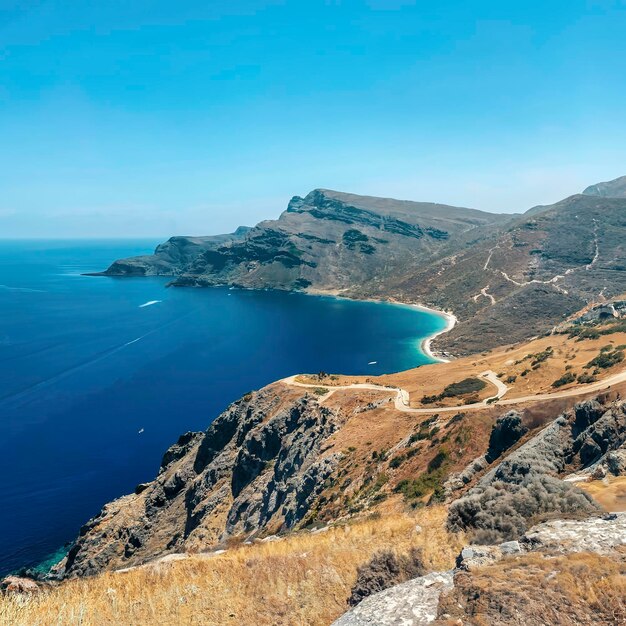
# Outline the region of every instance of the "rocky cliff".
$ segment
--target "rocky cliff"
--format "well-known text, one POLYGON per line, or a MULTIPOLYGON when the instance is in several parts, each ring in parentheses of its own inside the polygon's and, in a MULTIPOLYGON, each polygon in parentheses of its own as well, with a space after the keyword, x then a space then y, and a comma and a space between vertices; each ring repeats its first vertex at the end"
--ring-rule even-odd
POLYGON ((156 273, 174 276, 173 286, 235 285, 249 288, 312 289, 344 292, 349 295, 366 295, 373 287, 363 287, 369 283, 383 289, 386 280, 395 273, 407 273, 448 250, 464 244, 466 234, 471 231, 478 238, 486 227, 507 221, 508 217, 467 209, 429 203, 408 202, 341 193, 328 190, 315 190, 303 198, 295 196, 277 220, 264 221, 248 231, 220 238, 175 238, 157 248, 154 255, 115 262, 104 274, 111 275, 148 274, 156 273))
POLYGON ((590 196, 620 198, 626 198, 626 176, 623 176, 611 181, 603 182, 592 185, 586 188, 583 193, 590 196))
POLYGON ((199 237, 193 237, 175 236, 157 247, 153 255, 144 255, 115 261, 105 272, 93 274, 94 275, 129 276, 177 276, 198 257, 205 252, 215 250, 228 243, 241 240, 251 228, 240 226, 234 233, 222 235, 199 237))
MULTIPOLYGON (((462 415, 426 416, 419 420, 394 408, 394 394, 371 390, 334 395, 331 399, 277 382, 232 404, 204 433, 186 433, 164 454, 158 476, 152 482, 138 485, 135 492, 105 506, 101 513, 86 523, 65 560, 55 569, 58 577, 82 576, 140 564, 172 552, 202 551, 321 523, 326 524, 371 511, 389 501, 417 506, 433 500, 457 499, 450 507, 449 526, 454 533, 461 530, 481 541, 514 539, 526 530, 528 519, 550 512, 562 516, 596 513, 598 506, 572 483, 562 481, 565 474, 592 467, 620 449, 626 439, 626 405, 608 398, 576 405, 538 433, 529 432, 526 418, 512 411, 498 417, 498 407, 491 407, 467 420, 462 415), (477 452, 485 456, 471 462, 477 452)), ((610 458, 611 467, 621 466, 617 459, 610 458)))
POLYGON ((623 178, 611 183, 602 183, 553 205, 536 207, 522 216, 500 215, 450 206, 353 195, 327 190, 315 190, 303 198, 295 196, 278 220, 265 221, 248 230, 242 229, 229 236, 197 238, 177 237, 158 247, 154 255, 116 261, 104 275, 170 275, 174 286, 234 285, 239 287, 332 292, 354 298, 396 299, 403 302, 427 304, 455 312, 460 322, 453 331, 437 340, 439 346, 454 354, 467 354, 535 336, 547 331, 590 302, 601 301, 626 291, 626 198, 622 195, 623 178))
POLYGON ((105 569, 136 564, 167 552, 198 549, 217 544, 234 535, 248 536, 291 528, 303 519, 338 462, 338 456, 324 450, 323 445, 339 425, 340 415, 318 404, 312 396, 284 390, 280 393, 269 388, 248 395, 232 405, 214 421, 205 433, 187 432, 164 454, 158 476, 153 482, 139 485, 134 493, 110 503, 81 529, 79 538, 56 573, 62 576, 91 575, 105 569))

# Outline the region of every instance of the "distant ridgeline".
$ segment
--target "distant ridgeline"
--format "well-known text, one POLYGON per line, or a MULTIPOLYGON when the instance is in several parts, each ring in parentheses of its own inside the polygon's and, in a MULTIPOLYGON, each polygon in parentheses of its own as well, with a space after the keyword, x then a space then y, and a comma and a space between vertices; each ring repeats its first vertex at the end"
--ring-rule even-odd
POLYGON ((240 227, 233 234, 205 237, 174 237, 158 247, 153 255, 117 260, 102 274, 120 276, 172 275, 172 286, 213 286, 218 285, 334 293, 353 298, 395 299, 406 303, 421 303, 455 311, 460 323, 437 341, 456 354, 470 353, 544 333, 587 304, 618 296, 626 291, 626 177, 596 185, 553 205, 535 207, 522 215, 496 214, 439 204, 393 200, 317 189, 303 198, 295 196, 278 219, 260 222, 255 228, 240 227))

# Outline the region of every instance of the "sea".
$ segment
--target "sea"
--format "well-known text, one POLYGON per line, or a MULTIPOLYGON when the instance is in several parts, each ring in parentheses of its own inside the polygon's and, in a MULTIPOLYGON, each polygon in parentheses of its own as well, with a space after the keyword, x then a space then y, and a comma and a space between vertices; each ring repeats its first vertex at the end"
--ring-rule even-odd
POLYGON ((443 317, 411 307, 283 292, 212 288, 167 288, 167 278, 121 278, 84 276, 86 272, 102 271, 115 259, 151 252, 159 241, 148 240, 30 241, 0 241, 0 477, 0 575, 26 567, 43 567, 60 558, 85 521, 97 513, 105 503, 133 490, 137 484, 154 478, 164 451, 184 432, 205 430, 227 405, 249 391, 295 373, 334 372, 377 375, 411 368, 432 361, 419 347, 424 339, 446 326, 443 317))

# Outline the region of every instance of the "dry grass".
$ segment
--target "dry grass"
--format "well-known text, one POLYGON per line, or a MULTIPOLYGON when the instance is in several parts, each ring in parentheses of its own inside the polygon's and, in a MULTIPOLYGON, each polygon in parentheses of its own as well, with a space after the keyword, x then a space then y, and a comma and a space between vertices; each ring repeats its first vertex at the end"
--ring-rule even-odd
POLYGON ((616 512, 621 512, 626 511, 626 477, 623 476, 619 477, 608 477, 600 481, 583 482, 577 483, 577 486, 590 495, 607 511, 616 512))
MULTIPOLYGON (((565 373, 566 367, 577 375, 586 371, 582 367, 596 356, 602 347, 610 344, 615 346, 626 344, 626 333, 618 333, 593 340, 578 341, 565 335, 554 335, 495 349, 487 353, 458 359, 451 362, 429 365, 392 375, 373 378, 373 382, 401 386, 410 392, 412 404, 419 407, 421 397, 438 393, 447 385, 470 376, 475 376, 488 369, 502 375, 501 379, 510 387, 507 398, 523 397, 528 395, 553 392, 552 383, 565 373), (532 368, 533 359, 528 356, 544 352, 549 347, 553 349, 552 356, 540 363, 536 369, 532 368), (514 382, 507 382, 510 377, 515 377, 514 382)), ((610 369, 602 371, 598 376, 598 381, 622 370, 624 366, 623 362, 610 369)), ((482 395, 491 395, 494 389, 490 384, 482 395)), ((458 403, 459 398, 450 400, 446 403, 453 406, 458 403)), ((577 382, 562 388, 576 387, 577 382)), ((583 391, 585 385, 578 385, 583 391)))
POLYGON ((458 624, 457 620, 477 626, 502 626, 538 624, 559 626, 564 624, 593 625, 626 623, 626 560, 623 553, 607 556, 583 553, 564 556, 533 554, 508 559, 471 572, 457 575, 453 592, 443 599, 439 612, 448 614, 450 619, 443 619, 436 624, 458 624))
POLYGON ((278 541, 238 547, 218 556, 192 555, 183 560, 157 563, 123 573, 108 573, 89 579, 72 580, 32 597, 6 597, 0 605, 0 625, 33 626, 72 625, 91 626, 128 624, 172 626, 185 624, 220 625, 291 626, 329 624, 346 610, 346 600, 356 577, 356 569, 379 550, 392 548, 399 553, 406 553, 413 545, 422 549, 426 565, 432 570, 450 568, 462 544, 462 537, 448 534, 444 528, 446 513, 444 507, 431 507, 410 514, 406 513, 368 519, 315 534, 298 533, 278 541), (414 529, 417 523, 423 528, 419 533, 414 529))
MULTIPOLYGON (((318 385, 329 389, 335 386, 366 382, 405 388, 409 393, 412 406, 419 408, 432 408, 434 414, 439 406, 456 406, 488 397, 494 394, 495 387, 489 383, 474 399, 468 396, 449 398, 431 405, 423 405, 420 401, 424 395, 437 395, 448 385, 479 374, 487 369, 496 372, 509 388, 507 398, 523 397, 541 393, 551 393, 555 391, 551 384, 567 371, 577 375, 590 372, 583 367, 599 354, 601 348, 608 345, 617 346, 626 344, 626 333, 617 333, 593 339, 581 340, 558 334, 497 348, 483 354, 460 358, 447 363, 434 363, 394 374, 375 377, 334 375, 325 377, 322 382, 316 375, 302 375, 297 378, 298 382, 318 385), (551 355, 534 366, 536 356, 548 349, 552 350, 551 355)), ((599 372, 596 379, 601 380, 623 370, 624 362, 599 372)), ((584 393, 585 385, 574 382, 560 388, 559 392, 577 386, 584 393)))

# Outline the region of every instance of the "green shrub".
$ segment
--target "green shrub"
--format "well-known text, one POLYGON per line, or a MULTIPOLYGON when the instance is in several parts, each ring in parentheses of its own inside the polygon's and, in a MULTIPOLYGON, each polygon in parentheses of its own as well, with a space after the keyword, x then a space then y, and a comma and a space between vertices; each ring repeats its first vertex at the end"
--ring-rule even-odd
POLYGON ((441 400, 447 398, 462 396, 472 393, 477 393, 486 387, 486 383, 484 380, 472 377, 470 377, 461 381, 453 383, 445 387, 443 391, 438 395, 424 396, 421 401, 424 404, 430 404, 441 400))
POLYGON ((556 388, 575 382, 576 378, 575 374, 571 372, 568 372, 552 383, 552 387, 556 388))
POLYGON ((406 459, 407 457, 404 455, 399 455, 395 457, 390 461, 389 466, 391 469, 395 469, 399 467, 406 459))
POLYGON ((612 352, 602 352, 585 366, 587 368, 596 367, 602 369, 606 369, 611 367, 624 360, 624 352, 620 350, 616 350, 612 352))
POLYGON ((481 379, 470 377, 459 382, 453 383, 445 387, 441 395, 442 398, 453 397, 460 396, 480 391, 486 387, 486 382, 481 379))
POLYGON ((446 450, 441 449, 435 456, 428 464, 427 469, 429 473, 431 473, 440 468, 449 456, 446 450))
POLYGON ((582 373, 577 378, 577 382, 581 384, 586 384, 591 383, 597 381, 597 377, 593 375, 582 373))

